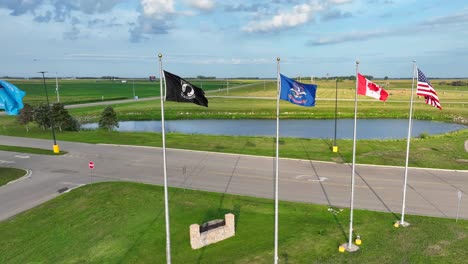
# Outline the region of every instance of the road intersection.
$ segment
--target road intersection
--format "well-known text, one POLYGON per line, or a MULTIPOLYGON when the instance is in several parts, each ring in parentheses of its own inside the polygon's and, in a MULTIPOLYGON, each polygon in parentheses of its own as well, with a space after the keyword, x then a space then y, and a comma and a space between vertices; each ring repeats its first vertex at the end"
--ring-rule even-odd
MULTIPOLYGON (((80 143, 68 142, 59 142, 61 149, 69 153, 60 156, 28 154, 0 151, 0 166, 22 168, 30 170, 31 174, 20 181, 0 187, 0 220, 6 219, 18 213, 36 206, 59 195, 59 190, 71 189, 94 182, 109 181, 132 181, 159 185, 163 185, 162 156, 161 148, 80 143), (88 166, 90 161, 94 161, 95 167, 92 171, 88 166)), ((273 199, 274 159, 269 157, 261 157, 244 155, 170 149, 167 152, 169 186, 260 197, 273 199)), ((321 204, 336 207, 349 207, 350 195, 351 165, 305 160, 281 159, 279 165, 280 171, 279 194, 280 200, 294 201, 321 204)), ((406 213, 442 217, 455 218, 457 210, 458 190, 463 193, 460 210, 460 218, 468 219, 468 202, 465 198, 468 192, 468 171, 409 168, 406 213)), ((355 208, 366 209, 393 213, 396 221, 401 211, 404 168, 386 166, 356 165, 355 208)), ((47 140, 0 136, 0 145, 8 145, 52 149, 51 141, 47 140)))

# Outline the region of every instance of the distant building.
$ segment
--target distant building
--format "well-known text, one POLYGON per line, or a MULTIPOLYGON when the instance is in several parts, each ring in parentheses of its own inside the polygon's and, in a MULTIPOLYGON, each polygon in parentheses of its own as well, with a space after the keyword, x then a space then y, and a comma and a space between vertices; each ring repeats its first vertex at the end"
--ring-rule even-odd
POLYGON ((121 80, 121 83, 127 83, 127 80, 121 80))
POLYGON ((149 80, 152 81, 156 81, 156 76, 149 76, 149 80))

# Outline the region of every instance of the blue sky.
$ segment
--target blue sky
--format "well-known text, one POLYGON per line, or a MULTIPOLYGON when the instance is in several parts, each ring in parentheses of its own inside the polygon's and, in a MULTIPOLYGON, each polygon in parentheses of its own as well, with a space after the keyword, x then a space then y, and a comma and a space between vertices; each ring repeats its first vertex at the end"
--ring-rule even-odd
POLYGON ((241 76, 272 77, 276 76, 276 57, 281 57, 281 73, 290 76, 318 76, 355 75, 355 60, 360 60, 360 72, 378 77, 411 77, 413 59, 428 77, 468 77, 468 5, 465 0, 444 1, 400 0, 274 0, 266 1, 236 0, 232 1, 204 0, 0 0, 0 27, 3 38, 0 53, 2 60, 0 76, 38 76, 37 71, 46 70, 50 75, 69 76, 97 76, 110 75, 124 77, 145 77, 158 74, 157 53, 162 52, 164 69, 182 76, 196 76, 237 77, 241 76))

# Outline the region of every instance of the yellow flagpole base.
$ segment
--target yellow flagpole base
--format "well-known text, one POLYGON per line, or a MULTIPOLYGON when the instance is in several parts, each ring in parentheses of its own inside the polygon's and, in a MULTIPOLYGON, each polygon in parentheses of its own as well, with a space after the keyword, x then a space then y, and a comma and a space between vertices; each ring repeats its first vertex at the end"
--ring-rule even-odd
POLYGON ((59 147, 58 145, 53 145, 53 152, 55 153, 59 153, 60 152, 59 147))
POLYGON ((333 146, 333 151, 334 153, 338 152, 338 146, 333 146))

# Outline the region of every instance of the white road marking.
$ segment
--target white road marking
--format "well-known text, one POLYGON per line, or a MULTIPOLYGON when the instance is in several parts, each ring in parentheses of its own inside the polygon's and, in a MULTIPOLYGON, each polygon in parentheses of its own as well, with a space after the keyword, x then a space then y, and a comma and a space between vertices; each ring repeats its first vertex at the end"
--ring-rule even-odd
POLYGON ((323 177, 319 177, 317 180, 315 176, 311 175, 299 175, 294 178, 296 179, 302 179, 306 178, 307 181, 314 182, 322 182, 328 179, 329 178, 323 177), (310 179, 307 179, 308 178, 310 179))
POLYGON ((0 160, 0 164, 11 164, 16 162, 14 161, 12 161, 0 160))

